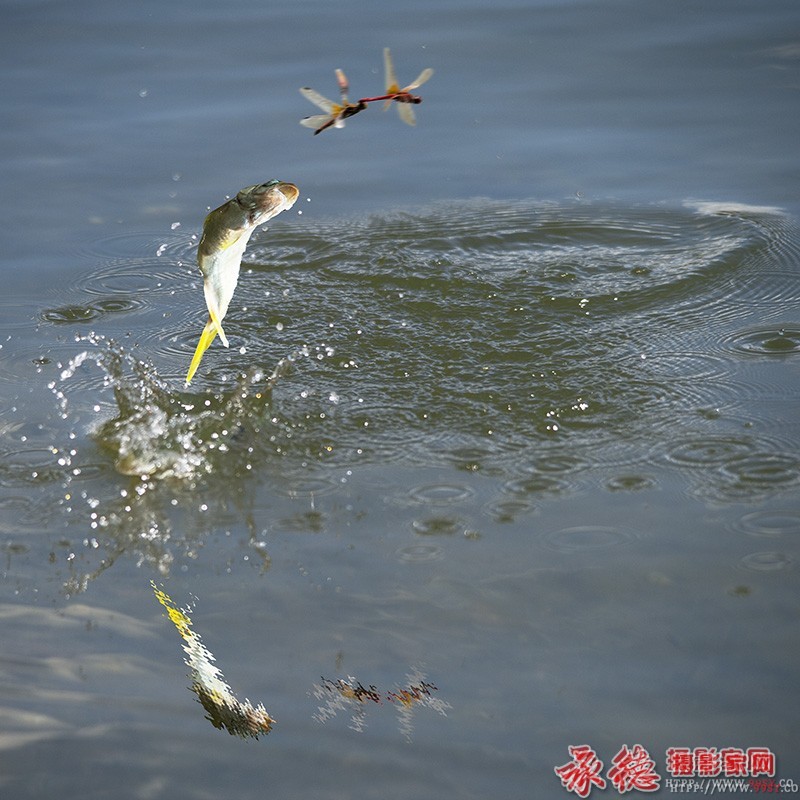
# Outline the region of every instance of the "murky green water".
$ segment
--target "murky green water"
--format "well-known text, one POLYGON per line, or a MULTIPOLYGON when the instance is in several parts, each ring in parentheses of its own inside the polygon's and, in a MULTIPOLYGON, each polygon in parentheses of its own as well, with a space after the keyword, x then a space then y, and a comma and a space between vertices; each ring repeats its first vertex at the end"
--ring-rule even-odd
MULTIPOLYGON (((40 428, 23 434, 26 405, 9 412, 7 457, 3 462, 9 485, 38 485, 50 496, 41 509, 43 529, 66 513, 105 533, 118 530, 115 546, 137 548, 148 529, 162 533, 144 541, 165 544, 171 503, 186 491, 199 498, 270 494, 278 483, 289 496, 332 493, 354 473, 391 464, 488 477, 501 489, 497 519, 534 509, 536 499, 569 496, 590 481, 625 490, 656 488, 661 471, 685 484, 685 491, 716 502, 754 501, 789 489, 798 482, 797 443, 786 430, 795 409, 793 389, 780 381, 800 347, 800 332, 791 322, 800 282, 788 280, 786 265, 795 257, 790 222, 779 212, 713 207, 628 210, 588 205, 546 206, 477 202, 437 206, 420 213, 309 228, 294 224, 257 237, 248 254, 232 320, 232 349, 213 348, 192 391, 182 388, 182 377, 203 312, 190 237, 173 237, 152 259, 115 258, 81 279, 74 303, 40 310, 39 331, 53 342, 34 363, 52 410, 40 428), (135 490, 106 486, 111 468, 135 478, 135 490), (129 329, 150 330, 150 337, 129 334, 129 329), (96 333, 99 322, 115 335, 96 333)), ((324 514, 314 513, 306 521, 311 530, 325 530, 324 514)))

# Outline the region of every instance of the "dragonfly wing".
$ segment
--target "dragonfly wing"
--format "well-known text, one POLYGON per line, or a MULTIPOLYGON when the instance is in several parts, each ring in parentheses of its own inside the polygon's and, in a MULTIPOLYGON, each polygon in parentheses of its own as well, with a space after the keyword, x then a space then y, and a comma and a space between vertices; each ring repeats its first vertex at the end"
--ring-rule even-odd
POLYGON ((343 103, 347 104, 347 95, 349 88, 349 84, 345 74, 341 69, 336 69, 335 72, 343 103))
POLYGON ((417 88, 426 82, 433 74, 433 69, 427 68, 420 73, 416 80, 402 90, 405 92, 409 92, 417 88))
POLYGON ((389 48, 384 48, 385 83, 386 90, 386 94, 391 94, 399 91, 399 85, 398 85, 389 48))
POLYGON ((304 118, 300 120, 300 124, 306 127, 316 129, 328 122, 332 121, 332 116, 327 114, 325 115, 316 115, 304 118))
POLYGON ((314 90, 308 87, 304 87, 299 90, 302 95, 308 100, 330 114, 335 113, 335 110, 338 109, 337 105, 314 90))
POLYGON ((415 116, 412 105, 407 103, 398 103, 398 113, 402 121, 409 125, 414 126, 416 122, 415 116))

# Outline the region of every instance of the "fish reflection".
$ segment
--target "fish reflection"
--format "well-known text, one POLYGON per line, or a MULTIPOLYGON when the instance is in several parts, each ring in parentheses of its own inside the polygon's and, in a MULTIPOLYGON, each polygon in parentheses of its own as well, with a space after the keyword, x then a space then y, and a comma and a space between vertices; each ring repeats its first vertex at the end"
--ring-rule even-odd
POLYGON ((202 642, 199 635, 194 632, 188 610, 178 608, 170 597, 151 580, 151 585, 157 599, 166 610, 169 617, 185 642, 183 648, 187 656, 185 660, 191 671, 192 688, 207 713, 207 719, 218 729, 226 729, 231 735, 256 738, 269 733, 275 721, 262 704, 255 706, 247 699, 240 701, 233 693, 220 670, 214 664, 215 658, 202 642))
POLYGON ((372 684, 365 686, 353 676, 333 680, 322 677, 321 684, 314 684, 313 695, 316 699, 325 701, 314 716, 317 721, 324 723, 341 712, 350 714, 350 728, 358 732, 363 732, 367 723, 367 711, 370 707, 381 706, 385 703, 392 703, 398 714, 398 727, 406 739, 410 741, 413 733, 413 714, 421 708, 428 708, 444 716, 451 705, 432 695, 439 690, 433 683, 428 682, 419 670, 407 675, 407 682, 394 690, 382 691, 372 684))

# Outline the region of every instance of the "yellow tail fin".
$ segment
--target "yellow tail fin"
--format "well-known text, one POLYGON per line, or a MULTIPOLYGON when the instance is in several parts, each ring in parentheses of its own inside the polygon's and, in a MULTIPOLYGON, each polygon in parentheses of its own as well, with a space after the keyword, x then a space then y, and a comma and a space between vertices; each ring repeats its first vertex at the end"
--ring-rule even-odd
POLYGON ((203 355, 213 341, 217 334, 217 326, 212 319, 209 319, 202 333, 198 343, 187 374, 186 381, 187 386, 191 381, 199 365, 203 355))
POLYGON ((217 313, 213 309, 209 307, 210 320, 213 324, 225 348, 229 348, 229 343, 221 325, 221 321, 218 317, 217 313))
POLYGON ((151 585, 157 599, 167 611, 169 617, 182 637, 188 642, 194 635, 191 629, 192 624, 191 620, 186 613, 179 609, 168 595, 162 590, 158 589, 155 583, 151 579, 151 585))

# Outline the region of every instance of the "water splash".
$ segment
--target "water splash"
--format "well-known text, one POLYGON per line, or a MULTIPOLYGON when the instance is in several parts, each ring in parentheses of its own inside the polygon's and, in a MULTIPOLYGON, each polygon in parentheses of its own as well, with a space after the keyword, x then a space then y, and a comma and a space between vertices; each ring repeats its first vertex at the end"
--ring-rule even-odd
POLYGON ((149 563, 163 576, 168 575, 177 553, 192 559, 213 521, 206 521, 208 509, 219 503, 230 504, 230 483, 239 485, 253 475, 253 464, 262 464, 281 447, 287 433, 271 412, 271 395, 274 384, 301 360, 329 356, 325 348, 301 347, 279 361, 269 375, 255 367, 240 375, 230 388, 216 393, 183 393, 161 377, 153 364, 141 359, 121 343, 94 333, 76 337, 77 344, 90 347, 55 365, 56 375, 47 385, 56 401, 58 417, 70 427, 61 444, 55 436, 37 461, 25 465, 35 483, 49 482, 57 495, 49 507, 59 520, 66 515, 73 525, 89 531, 80 544, 70 540, 65 556, 69 576, 63 584, 66 595, 81 593, 123 554, 140 564, 149 563), (174 536, 174 508, 180 504, 183 513, 196 515, 186 535, 174 536), (107 481, 109 455, 116 473, 130 479, 122 484, 107 481), (263 428, 271 428, 271 436, 259 436, 263 428))
POLYGON ((98 349, 77 353, 61 371, 58 380, 48 384, 58 401, 62 418, 67 420, 68 392, 67 385, 87 363, 101 370, 103 389, 112 389, 117 414, 93 426, 91 433, 93 440, 113 457, 118 473, 143 478, 192 480, 215 471, 232 450, 253 453, 245 444, 244 431, 269 409, 271 390, 278 379, 287 373, 298 359, 311 355, 310 348, 301 348, 279 361, 269 376, 259 368, 254 367, 241 374, 230 389, 213 395, 188 394, 177 390, 160 376, 152 363, 139 359, 117 341, 92 333, 77 339, 93 345, 98 349))

